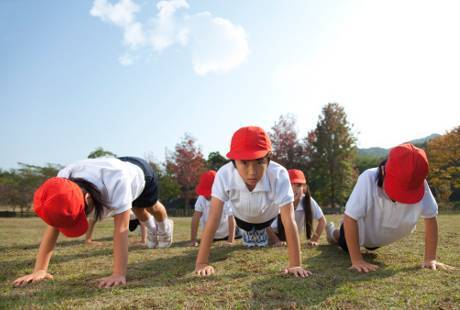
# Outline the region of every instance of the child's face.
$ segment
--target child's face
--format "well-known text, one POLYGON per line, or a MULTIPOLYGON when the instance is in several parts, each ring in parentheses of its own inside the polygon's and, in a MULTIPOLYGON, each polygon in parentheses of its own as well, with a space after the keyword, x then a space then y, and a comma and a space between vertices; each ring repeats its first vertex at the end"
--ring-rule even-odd
POLYGON ((300 183, 291 183, 291 186, 294 193, 294 200, 299 200, 303 194, 304 188, 305 185, 300 183))
POLYGON ((246 184, 246 185, 250 190, 254 189, 257 183, 263 176, 267 168, 269 161, 267 157, 254 160, 235 160, 236 168, 239 174, 246 184))

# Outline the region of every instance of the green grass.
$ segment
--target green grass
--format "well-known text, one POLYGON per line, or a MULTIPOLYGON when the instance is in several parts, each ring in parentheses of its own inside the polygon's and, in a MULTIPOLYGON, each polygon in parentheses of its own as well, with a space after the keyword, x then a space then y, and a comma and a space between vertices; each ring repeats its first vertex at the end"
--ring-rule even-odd
MULTIPOLYGON (((302 245, 302 261, 315 273, 309 279, 299 279, 280 275, 280 270, 287 264, 287 252, 285 248, 273 248, 248 250, 239 245, 227 247, 220 243, 214 245, 211 256, 212 265, 217 269, 217 275, 207 278, 199 278, 193 275, 194 263, 198 248, 186 247, 189 234, 190 218, 175 218, 175 242, 172 248, 160 250, 151 250, 135 244, 139 237, 137 233, 130 233, 130 248, 128 272, 128 285, 111 289, 97 289, 94 280, 110 274, 112 262, 112 220, 106 220, 96 226, 95 239, 104 243, 101 247, 88 247, 83 245, 81 240, 60 238, 49 268, 54 277, 54 281, 47 281, 20 288, 13 288, 11 284, 14 279, 32 271, 38 246, 44 226, 38 218, 0 219, 0 308, 170 308, 343 308, 347 309, 366 308, 439 308, 452 309, 460 307, 460 271, 448 272, 424 270, 419 268, 423 255, 423 223, 419 222, 418 229, 412 235, 397 243, 380 249, 373 254, 366 254, 366 259, 381 266, 380 270, 369 274, 360 274, 348 270, 349 258, 338 248, 328 245, 323 234, 319 248, 309 250, 302 245)), ((440 233, 438 255, 440 261, 459 267, 460 249, 460 214, 439 215, 440 233)), ((339 216, 328 216, 328 220, 338 221, 339 216)))

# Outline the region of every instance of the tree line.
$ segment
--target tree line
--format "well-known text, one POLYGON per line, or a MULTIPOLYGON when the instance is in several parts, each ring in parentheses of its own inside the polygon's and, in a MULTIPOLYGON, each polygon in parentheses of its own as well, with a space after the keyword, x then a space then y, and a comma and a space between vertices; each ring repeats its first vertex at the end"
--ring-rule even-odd
MULTIPOLYGON (((359 154, 356 144, 357 139, 353 132, 353 125, 349 123, 344 108, 336 103, 329 103, 323 107, 315 128, 301 135, 297 132, 296 119, 292 114, 281 115, 268 132, 272 142, 272 159, 288 169, 294 168, 302 170, 307 177, 312 195, 324 207, 337 208, 344 205, 360 173, 369 168, 377 166, 386 156, 378 156, 359 154)), ((147 156, 147 160, 157 173, 160 185, 160 198, 168 206, 183 208, 190 207, 196 197, 194 189, 198 182, 200 174, 209 169, 217 170, 229 161, 218 152, 211 152, 206 159, 194 137, 187 132, 176 145, 173 151, 168 151, 164 162, 158 162, 151 156, 147 156)), ((445 134, 417 145, 426 151, 430 164, 429 182, 438 201, 444 203, 460 201, 460 125, 445 134)), ((19 162, 19 169, 0 170, 0 206, 10 206, 15 212, 18 207, 21 213, 30 210, 34 190, 46 179, 55 175, 63 166, 56 164, 48 164, 42 167, 19 162)), ((88 158, 111 156, 117 155, 100 147, 89 153, 88 158)))

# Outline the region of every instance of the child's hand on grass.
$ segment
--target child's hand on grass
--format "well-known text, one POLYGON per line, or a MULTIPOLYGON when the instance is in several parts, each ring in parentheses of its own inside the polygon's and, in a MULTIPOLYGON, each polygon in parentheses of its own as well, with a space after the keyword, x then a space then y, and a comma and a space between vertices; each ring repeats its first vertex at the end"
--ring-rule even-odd
POLYGON ((319 242, 318 241, 314 241, 311 240, 307 241, 307 246, 308 248, 312 248, 318 246, 319 246, 319 242))
POLYGON ((27 284, 32 283, 38 282, 47 279, 53 279, 53 276, 45 271, 46 270, 39 270, 27 275, 19 278, 14 281, 13 284, 16 287, 23 286, 27 284))
POLYGON ((377 270, 379 267, 376 265, 368 263, 367 262, 363 260, 358 260, 360 261, 352 262, 352 266, 348 269, 354 270, 353 269, 359 272, 363 272, 368 273, 368 272, 377 270))
POLYGON ((111 276, 103 278, 97 280, 98 282, 98 287, 101 288, 108 288, 126 284, 126 277, 123 275, 111 275, 111 276))
POLYGON ((195 273, 199 276, 209 276, 215 273, 215 271, 213 267, 207 264, 197 264, 195 268, 195 273))
POLYGON ((199 243, 195 240, 193 240, 189 242, 189 246, 192 247, 198 247, 199 245, 199 243))
POLYGON ((293 275, 296 277, 306 278, 307 277, 313 274, 312 273, 312 272, 301 267, 301 266, 298 266, 294 267, 289 267, 284 270, 284 274, 289 275, 293 275))
POLYGON ((450 271, 455 270, 455 267, 450 266, 442 263, 435 260, 427 260, 429 261, 424 261, 421 266, 423 268, 434 270, 440 269, 450 271))
POLYGON ((284 241, 282 241, 278 240, 278 241, 273 243, 272 246, 275 247, 283 247, 287 245, 288 244, 284 241))

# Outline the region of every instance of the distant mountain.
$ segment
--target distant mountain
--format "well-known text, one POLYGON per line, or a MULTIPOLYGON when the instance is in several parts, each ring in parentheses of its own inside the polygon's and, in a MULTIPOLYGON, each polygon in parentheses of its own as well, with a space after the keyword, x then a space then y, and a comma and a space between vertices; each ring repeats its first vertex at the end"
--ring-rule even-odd
MULTIPOLYGON (((379 147, 373 147, 369 148, 361 148, 363 149, 358 148, 358 156, 384 157, 388 155, 389 149, 387 149, 379 147)), ((438 134, 435 133, 428 136, 422 138, 416 139, 409 141, 409 143, 420 146, 424 146, 428 141, 438 137, 442 135, 438 134)))

